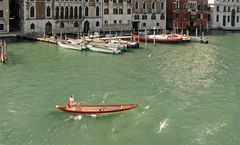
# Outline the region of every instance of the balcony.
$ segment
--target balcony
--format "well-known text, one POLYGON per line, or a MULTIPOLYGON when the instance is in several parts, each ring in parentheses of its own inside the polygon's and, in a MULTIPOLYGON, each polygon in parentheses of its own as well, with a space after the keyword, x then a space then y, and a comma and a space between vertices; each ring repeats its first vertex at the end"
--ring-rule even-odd
POLYGON ((199 10, 195 9, 190 9, 189 7, 188 12, 197 12, 199 10))
POLYGON ((113 6, 119 7, 123 7, 123 3, 113 3, 113 6))
POLYGON ((157 9, 152 9, 152 13, 157 13, 157 9))
POLYGON ((131 25, 129 24, 104 24, 103 26, 103 30, 107 31, 111 30, 112 31, 117 31, 124 30, 122 31, 127 30, 131 30, 131 25))

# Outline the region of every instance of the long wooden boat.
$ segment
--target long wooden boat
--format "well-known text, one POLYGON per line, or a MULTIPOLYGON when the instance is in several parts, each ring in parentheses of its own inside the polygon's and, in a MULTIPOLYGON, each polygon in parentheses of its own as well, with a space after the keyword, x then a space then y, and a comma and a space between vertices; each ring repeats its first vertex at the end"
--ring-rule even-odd
POLYGON ((172 34, 172 35, 176 35, 177 36, 182 37, 182 42, 191 42, 191 37, 187 35, 176 34, 172 34))
POLYGON ((137 107, 137 105, 135 104, 119 104, 117 105, 75 105, 69 108, 68 106, 64 105, 57 105, 56 108, 63 111, 68 113, 81 114, 100 114, 113 113, 117 112, 126 111, 137 107))
POLYGON ((69 42, 62 42, 58 41, 57 44, 61 47, 75 50, 80 50, 80 51, 86 48, 85 47, 84 45, 78 45, 72 44, 69 42))
POLYGON ((127 46, 123 44, 117 43, 111 43, 114 41, 110 41, 110 38, 109 40, 105 40, 97 38, 95 39, 86 40, 89 41, 89 44, 98 48, 103 48, 116 50, 127 51, 127 46))
POLYGON ((178 36, 180 35, 168 34, 162 34, 160 35, 151 35, 141 36, 133 35, 133 38, 135 41, 139 39, 141 41, 146 41, 153 42, 155 38, 155 42, 162 43, 177 43, 182 41, 182 37, 178 36))

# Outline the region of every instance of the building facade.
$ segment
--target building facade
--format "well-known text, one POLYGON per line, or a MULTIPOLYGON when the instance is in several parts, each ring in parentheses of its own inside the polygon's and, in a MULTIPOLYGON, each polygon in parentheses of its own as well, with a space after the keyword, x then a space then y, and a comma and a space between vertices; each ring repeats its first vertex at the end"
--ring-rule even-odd
POLYGON ((166 29, 166 0, 21 0, 20 12, 21 26, 23 32, 41 32, 50 35, 56 33, 81 33, 105 31, 130 31, 134 28, 143 30, 146 29, 152 29, 154 28, 164 30, 166 29))
POLYGON ((9 32, 9 1, 7 0, 0 0, 0 33, 3 32, 9 32))
POLYGON ((168 29, 172 29, 176 31, 177 33, 181 30, 192 30, 196 28, 198 28, 202 30, 204 29, 208 29, 208 0, 168 0, 167 3, 167 26, 169 26, 168 29))
POLYGON ((213 3, 210 3, 210 18, 209 27, 212 29, 217 29, 234 30, 240 30, 240 0, 214 0, 213 3))
POLYGON ((101 28, 102 20, 102 16, 101 9, 102 5, 101 1, 97 0, 39 0, 22 0, 21 12, 22 28, 22 32, 41 32, 50 35, 54 33, 75 33, 92 31, 96 31, 101 28))
POLYGON ((102 30, 105 31, 130 31, 131 29, 132 12, 131 5, 132 7, 131 0, 103 0, 103 19, 102 30))
POLYGON ((146 30, 144 29, 150 30, 154 29, 159 30, 166 30, 166 1, 168 0, 133 0, 132 7, 133 14, 132 19, 132 27, 135 31, 142 30, 146 30))

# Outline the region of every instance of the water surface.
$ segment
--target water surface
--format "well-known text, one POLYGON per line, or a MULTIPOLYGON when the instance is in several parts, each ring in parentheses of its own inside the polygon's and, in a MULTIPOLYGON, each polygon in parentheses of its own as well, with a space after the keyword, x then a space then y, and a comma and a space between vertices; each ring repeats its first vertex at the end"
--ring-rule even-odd
POLYGON ((19 144, 48 145, 74 145, 78 144, 87 145, 201 145, 239 145, 240 141, 240 105, 239 91, 240 85, 240 33, 226 33, 222 35, 215 35, 209 36, 209 44, 192 43, 180 44, 159 44, 155 45, 142 43, 142 49, 135 50, 119 55, 113 55, 91 52, 66 50, 55 45, 40 42, 12 41, 8 43, 8 50, 9 60, 6 65, 0 64, 0 98, 1 102, 0 109, 0 144, 7 145, 19 144), (73 116, 55 109, 56 104, 66 104, 68 97, 73 94, 76 96, 76 100, 83 104, 105 104, 134 103, 138 104, 138 108, 127 112, 102 116, 73 116))

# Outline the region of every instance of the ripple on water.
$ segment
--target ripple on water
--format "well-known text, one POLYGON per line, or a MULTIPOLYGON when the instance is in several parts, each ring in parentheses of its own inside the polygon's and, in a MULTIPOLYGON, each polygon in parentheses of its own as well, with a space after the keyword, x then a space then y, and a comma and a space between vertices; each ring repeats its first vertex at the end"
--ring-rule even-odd
POLYGON ((159 126, 159 131, 158 129, 157 133, 161 133, 165 128, 166 130, 166 128, 169 124, 168 123, 169 121, 168 120, 170 119, 166 118, 164 120, 160 121, 159 126))
POLYGON ((65 120, 65 121, 72 120, 72 119, 75 120, 82 120, 83 116, 84 115, 71 115, 66 119, 65 120))
POLYGON ((192 140, 192 144, 198 144, 203 145, 207 144, 210 137, 211 136, 218 136, 217 134, 221 131, 225 130, 224 129, 228 124, 228 122, 226 121, 224 122, 220 122, 210 123, 204 124, 198 127, 199 128, 194 128, 192 131, 191 136, 192 140))

